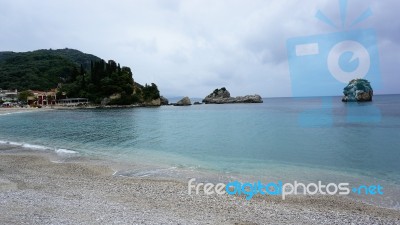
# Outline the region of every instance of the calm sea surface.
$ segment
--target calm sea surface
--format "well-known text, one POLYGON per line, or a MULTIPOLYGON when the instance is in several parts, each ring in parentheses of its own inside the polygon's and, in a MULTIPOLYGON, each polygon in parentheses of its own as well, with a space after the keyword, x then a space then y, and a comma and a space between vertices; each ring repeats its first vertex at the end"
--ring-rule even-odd
POLYGON ((400 197, 400 95, 375 96, 373 103, 342 103, 338 97, 326 98, 286 98, 264 99, 264 104, 206 105, 195 105, 188 107, 167 106, 156 108, 73 110, 60 110, 6 115, 0 116, 0 143, 9 142, 42 151, 55 150, 67 156, 69 151, 76 151, 80 155, 111 159, 136 166, 119 171, 119 175, 138 176, 188 177, 197 175, 203 179, 228 179, 239 178, 254 181, 258 180, 315 181, 364 183, 373 184, 378 183, 386 185, 387 191, 380 201, 391 207, 399 207, 400 197), (143 165, 142 169, 136 165, 143 165))

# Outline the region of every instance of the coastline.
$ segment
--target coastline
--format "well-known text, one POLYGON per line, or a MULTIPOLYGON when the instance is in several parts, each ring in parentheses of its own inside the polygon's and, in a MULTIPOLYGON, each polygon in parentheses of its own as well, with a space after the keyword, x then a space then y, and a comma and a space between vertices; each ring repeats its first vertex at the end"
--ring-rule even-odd
POLYGON ((52 110, 52 108, 20 108, 22 107, 14 108, 1 108, 0 106, 0 116, 3 115, 7 115, 16 113, 33 112, 38 112, 52 110))
POLYGON ((277 197, 256 197, 250 201, 245 200, 243 196, 213 195, 187 195, 187 183, 174 180, 160 180, 119 176, 113 176, 112 166, 103 162, 79 157, 61 161, 56 160, 59 156, 55 153, 28 150, 17 146, 0 145, 0 222, 4 224, 96 224, 100 223, 143 224, 263 224, 269 223, 280 224, 346 224, 350 223, 363 224, 371 223, 376 224, 395 224, 400 222, 400 211, 373 206, 336 196, 327 197, 293 196, 284 201, 277 197))
POLYGON ((162 105, 158 106, 134 105, 108 105, 104 106, 98 105, 78 106, 63 106, 55 105, 53 106, 47 106, 40 108, 36 108, 32 107, 26 108, 17 107, 7 108, 0 107, 0 115, 5 115, 17 113, 30 112, 36 112, 54 110, 67 110, 86 109, 121 109, 128 108, 126 109, 133 108, 146 108, 159 107, 162 105))

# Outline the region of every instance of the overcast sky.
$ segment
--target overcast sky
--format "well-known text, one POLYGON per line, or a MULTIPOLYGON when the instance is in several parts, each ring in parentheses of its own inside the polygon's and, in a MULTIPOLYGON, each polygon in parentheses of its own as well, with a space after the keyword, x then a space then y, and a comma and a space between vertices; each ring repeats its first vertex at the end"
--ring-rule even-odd
MULTIPOLYGON (((0 0, 0 51, 13 51, 17 52, 44 49, 72 48, 101 57, 106 60, 113 59, 121 64, 132 68, 135 81, 143 84, 153 82, 158 85, 162 95, 175 96, 204 97, 216 88, 225 86, 233 96, 257 93, 265 97, 292 96, 291 81, 287 60, 286 39, 295 37, 337 32, 342 30, 330 26, 315 18, 318 9, 340 27, 340 14, 338 0, 225 0, 198 0, 139 0, 42 0, 38 1, 24 0, 0 0)), ((400 18, 399 14, 400 0, 371 1, 363 0, 349 0, 346 26, 370 7, 373 12, 372 16, 354 28, 373 28, 377 31, 383 87, 375 92, 382 93, 400 93, 399 65, 400 55, 400 18)))

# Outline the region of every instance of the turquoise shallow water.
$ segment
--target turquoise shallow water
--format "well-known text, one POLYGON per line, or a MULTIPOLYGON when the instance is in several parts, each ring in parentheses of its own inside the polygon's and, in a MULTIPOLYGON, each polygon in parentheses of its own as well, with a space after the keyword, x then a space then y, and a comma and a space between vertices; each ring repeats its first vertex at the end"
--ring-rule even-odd
POLYGON ((191 175, 200 174, 224 174, 227 178, 238 177, 245 179, 273 179, 314 181, 322 179, 332 182, 344 180, 359 183, 384 183, 391 188, 386 197, 390 194, 400 196, 400 146, 400 95, 375 96, 373 103, 353 104, 343 104, 338 97, 326 98, 287 98, 265 99, 263 104, 209 105, 196 105, 188 107, 178 107, 168 106, 156 108, 73 110, 60 110, 41 112, 12 114, 0 116, 0 139, 3 143, 8 141, 28 144, 40 150, 42 145, 49 149, 64 149, 76 151, 81 155, 97 156, 134 164, 146 165, 143 170, 136 168, 119 172, 126 175, 155 175, 182 176, 177 170, 192 171, 191 175))

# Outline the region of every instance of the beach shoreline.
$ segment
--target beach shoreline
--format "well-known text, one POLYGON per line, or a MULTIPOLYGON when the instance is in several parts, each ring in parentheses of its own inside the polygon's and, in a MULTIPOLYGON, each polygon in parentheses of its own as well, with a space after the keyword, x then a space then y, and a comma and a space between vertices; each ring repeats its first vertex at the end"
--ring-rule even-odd
POLYGON ((0 115, 6 115, 18 113, 33 112, 39 112, 51 110, 53 109, 49 107, 39 108, 30 107, 28 108, 23 108, 19 107, 7 108, 0 107, 0 115))
POLYGON ((0 213, 0 223, 5 224, 112 224, 263 224, 271 223, 276 224, 346 224, 350 223, 361 224, 395 224, 400 222, 400 214, 398 210, 387 209, 369 205, 337 196, 314 197, 310 196, 291 196, 284 201, 277 197, 256 197, 249 201, 242 196, 216 195, 188 195, 187 188, 187 183, 174 180, 164 180, 113 176, 114 171, 111 166, 96 160, 89 160, 82 158, 61 161, 57 160, 58 154, 41 151, 32 151, 16 146, 0 145, 0 213))
POLYGON ((9 107, 11 108, 4 107, 0 107, 0 115, 6 115, 18 113, 31 112, 38 112, 54 110, 69 110, 90 109, 127 109, 140 108, 144 108, 161 107, 159 106, 152 106, 130 105, 109 105, 103 106, 99 105, 77 106, 67 106, 54 105, 50 106, 47 106, 39 108, 33 107, 9 107))

